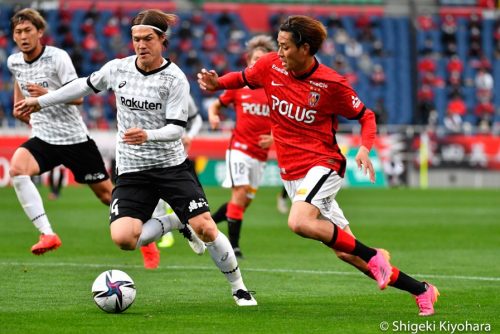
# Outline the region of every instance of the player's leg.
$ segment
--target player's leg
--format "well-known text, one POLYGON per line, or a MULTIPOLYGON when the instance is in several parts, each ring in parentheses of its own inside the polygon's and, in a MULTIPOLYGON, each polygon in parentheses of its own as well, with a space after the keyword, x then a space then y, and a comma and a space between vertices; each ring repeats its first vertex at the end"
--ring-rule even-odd
POLYGON ((281 189, 281 190, 277 196, 277 209, 279 213, 285 214, 289 212, 288 199, 288 195, 284 186, 281 189))
POLYGON ((371 273, 375 277, 380 289, 385 289, 389 281, 392 269, 389 261, 389 256, 386 251, 365 246, 365 245, 337 225, 347 224, 347 222, 337 222, 333 224, 328 220, 321 218, 321 208, 330 206, 341 186, 342 180, 334 171, 323 167, 318 166, 311 169, 303 180, 291 181, 284 181, 288 193, 295 194, 289 216, 288 221, 289 228, 298 235, 320 241, 332 249, 357 256, 366 262, 371 273))
MULTIPOLYGON (((173 213, 173 211, 170 207, 164 200, 160 199, 153 213, 152 217, 157 217, 162 216, 166 214, 173 213)), ((158 247, 162 248, 166 248, 171 247, 175 244, 175 239, 172 232, 169 232, 164 235, 163 235, 158 243, 158 247)))
POLYGON ((102 203, 108 206, 111 202, 112 192, 113 186, 101 155, 95 143, 91 138, 85 142, 65 146, 61 152, 61 157, 63 164, 71 170, 75 177, 75 181, 82 184, 88 184, 95 195, 102 203))
POLYGON ((56 249, 62 244, 59 238, 54 232, 46 214, 41 196, 37 188, 31 180, 31 176, 40 174, 42 170, 48 170, 54 166, 47 163, 51 160, 48 144, 37 138, 31 138, 16 150, 11 160, 9 173, 18 199, 26 215, 41 234, 38 242, 31 249, 32 253, 36 255, 41 255, 48 251, 56 249), (39 161, 46 161, 41 167, 39 161))
POLYGON ((181 221, 188 221, 188 224, 202 241, 206 243, 206 247, 215 263, 227 279, 231 286, 233 297, 239 306, 250 306, 258 304, 248 291, 244 285, 235 255, 230 243, 226 236, 218 230, 217 226, 210 215, 209 206, 205 194, 192 165, 188 160, 181 165, 174 169, 170 169, 168 174, 163 177, 170 182, 163 182, 164 190, 168 197, 166 200, 172 207, 179 217, 181 221))
MULTIPOLYGON (((434 304, 437 300, 439 293, 437 289, 432 285, 423 281, 419 281, 403 272, 396 267, 392 265, 392 271, 389 282, 389 286, 408 292, 415 297, 419 310, 419 314, 425 316, 434 314, 434 304)), ((373 279, 373 275, 371 274, 365 261, 358 257, 343 252, 335 251, 337 256, 342 260, 352 265, 365 274, 373 279)), ((354 236, 349 226, 345 226, 344 231, 354 236)))
POLYGON ((189 223, 200 238, 206 243, 207 249, 210 254, 213 261, 219 269, 224 275, 231 287, 233 297, 238 306, 253 306, 258 304, 246 287, 243 281, 235 253, 229 241, 225 235, 217 229, 217 226, 211 217, 209 212, 205 212, 189 219, 189 223))
POLYGON ((250 187, 247 185, 240 186, 236 186, 232 188, 231 200, 228 202, 226 214, 227 219, 228 223, 228 234, 230 243, 233 248, 235 253, 237 257, 243 257, 239 244, 239 242, 244 215, 245 210, 251 202, 251 198, 247 197, 250 191, 250 187))

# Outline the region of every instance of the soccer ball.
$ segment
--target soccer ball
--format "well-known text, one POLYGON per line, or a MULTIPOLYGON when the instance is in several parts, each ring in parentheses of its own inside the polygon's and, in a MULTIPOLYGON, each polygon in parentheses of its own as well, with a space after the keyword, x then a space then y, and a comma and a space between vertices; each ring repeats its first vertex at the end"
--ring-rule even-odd
POLYGON ((99 308, 106 312, 113 313, 121 313, 131 306, 135 299, 136 294, 136 290, 134 282, 129 275, 122 271, 118 270, 109 270, 100 274, 95 280, 92 286, 93 299, 99 308))

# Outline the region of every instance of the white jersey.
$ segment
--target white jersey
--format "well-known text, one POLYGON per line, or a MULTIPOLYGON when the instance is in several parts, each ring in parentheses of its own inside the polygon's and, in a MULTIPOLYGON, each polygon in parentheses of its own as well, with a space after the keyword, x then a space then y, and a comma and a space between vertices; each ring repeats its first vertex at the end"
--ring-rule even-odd
MULTIPOLYGON (((69 56, 65 51, 55 47, 49 46, 45 46, 40 56, 32 61, 26 62, 21 51, 8 57, 7 64, 9 69, 16 81, 25 97, 30 96, 27 87, 27 83, 35 83, 51 91, 55 90, 69 82, 76 79, 77 75, 72 62, 69 56)), ((61 104, 43 109, 43 111, 31 114, 30 124, 32 128, 32 135, 48 143, 58 145, 66 145, 79 143, 87 141, 88 131, 77 107, 73 105, 65 104, 61 104)))
POLYGON ((150 72, 144 72, 136 66, 136 55, 125 58, 113 60, 104 65, 100 70, 91 74, 86 82, 96 92, 107 89, 113 90, 116 96, 117 122, 118 127, 116 153, 117 170, 118 174, 175 166, 181 164, 186 158, 183 145, 181 139, 174 141, 148 141, 140 145, 130 145, 125 143, 122 138, 126 130, 133 127, 149 130, 161 128, 171 123, 185 127, 188 116, 187 110, 188 106, 189 84, 185 75, 178 66, 169 61, 158 69, 150 72))

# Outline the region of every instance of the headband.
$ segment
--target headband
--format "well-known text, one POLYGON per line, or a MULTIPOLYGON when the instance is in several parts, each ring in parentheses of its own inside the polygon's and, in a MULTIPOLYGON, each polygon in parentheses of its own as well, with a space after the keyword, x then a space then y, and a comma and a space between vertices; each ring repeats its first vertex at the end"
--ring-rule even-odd
POLYGON ((131 27, 131 31, 132 30, 136 27, 140 27, 151 28, 160 32, 166 35, 167 33, 167 31, 164 31, 157 27, 152 25, 140 24, 136 25, 135 25, 131 27))

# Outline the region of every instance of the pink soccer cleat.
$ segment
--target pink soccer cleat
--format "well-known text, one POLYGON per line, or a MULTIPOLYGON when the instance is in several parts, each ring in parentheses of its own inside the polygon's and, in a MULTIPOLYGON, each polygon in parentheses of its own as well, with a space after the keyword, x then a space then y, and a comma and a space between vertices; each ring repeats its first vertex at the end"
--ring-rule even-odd
POLYGON ((390 254, 386 250, 382 249, 376 249, 377 252, 376 255, 371 258, 367 265, 371 273, 377 282, 378 285, 381 290, 385 289, 389 283, 392 272, 392 267, 390 263, 389 264, 390 254))
POLYGON ((434 305, 437 301, 438 297, 440 294, 436 287, 428 283, 423 282, 427 285, 427 290, 423 293, 415 297, 416 302, 419 309, 419 316, 429 316, 435 313, 434 309, 434 305))
POLYGON ((54 250, 61 246, 62 244, 61 240, 60 239, 57 235, 58 234, 42 234, 39 238, 39 242, 32 246, 31 251, 34 255, 41 255, 48 251, 54 250))

